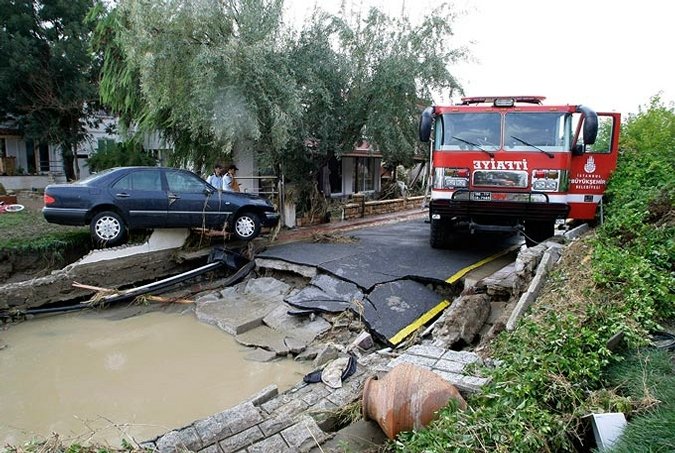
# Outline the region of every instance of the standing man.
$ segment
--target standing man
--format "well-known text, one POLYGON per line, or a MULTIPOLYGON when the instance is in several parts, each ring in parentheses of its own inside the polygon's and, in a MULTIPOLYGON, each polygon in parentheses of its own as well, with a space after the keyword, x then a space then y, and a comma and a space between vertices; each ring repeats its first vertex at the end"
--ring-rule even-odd
POLYGON ((235 174, 238 170, 237 166, 233 164, 228 167, 227 173, 223 176, 223 191, 231 191, 238 192, 240 191, 238 182, 236 180, 235 174))
POLYGON ((222 164, 216 163, 214 167, 214 172, 207 179, 207 183, 208 183, 220 191, 224 191, 224 182, 223 178, 224 168, 222 164))

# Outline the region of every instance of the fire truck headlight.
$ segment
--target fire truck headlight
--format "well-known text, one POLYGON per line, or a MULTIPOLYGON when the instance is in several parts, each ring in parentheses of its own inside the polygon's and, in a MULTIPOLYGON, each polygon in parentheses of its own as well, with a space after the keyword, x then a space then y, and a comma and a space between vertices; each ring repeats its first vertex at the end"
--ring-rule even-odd
POLYGON ((468 180, 464 178, 446 177, 444 181, 444 187, 447 188, 454 188, 458 187, 460 188, 464 188, 468 187, 468 180))
POLYGON ((533 182, 533 186, 532 186, 534 190, 546 190, 546 181, 542 180, 538 180, 538 181, 533 182))
POLYGON ((547 180, 545 185, 546 190, 552 191, 556 191, 558 187, 558 182, 555 180, 547 180))

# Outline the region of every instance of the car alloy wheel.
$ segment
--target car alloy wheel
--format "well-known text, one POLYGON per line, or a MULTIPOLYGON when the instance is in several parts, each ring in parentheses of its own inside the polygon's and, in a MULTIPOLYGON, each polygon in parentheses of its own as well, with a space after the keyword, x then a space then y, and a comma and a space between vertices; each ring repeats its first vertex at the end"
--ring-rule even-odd
POLYGON ((237 238, 243 240, 250 240, 256 237, 260 231, 260 222, 255 214, 249 213, 245 213, 236 218, 234 225, 234 233, 237 238))
POLYGON ((104 216, 99 219, 96 224, 95 228, 97 236, 102 240, 108 241, 113 240, 121 233, 122 227, 118 220, 111 216, 104 216))
POLYGON ((126 226, 124 220, 117 213, 110 211, 106 211, 97 214, 92 220, 91 225, 91 231, 92 237, 95 243, 101 246, 108 247, 119 245, 124 241, 126 234, 126 226))

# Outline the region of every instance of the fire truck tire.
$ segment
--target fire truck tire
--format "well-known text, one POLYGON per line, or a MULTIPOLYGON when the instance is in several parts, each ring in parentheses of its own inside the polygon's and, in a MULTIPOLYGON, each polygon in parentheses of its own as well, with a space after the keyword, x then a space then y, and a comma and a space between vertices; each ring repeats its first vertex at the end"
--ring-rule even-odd
POLYGON ((552 219, 551 221, 527 221, 525 224, 525 234, 526 244, 528 247, 532 247, 554 235, 554 229, 555 223, 552 219))
POLYGON ((431 220, 430 225, 430 243, 431 247, 435 249, 439 249, 448 248, 451 244, 451 231, 449 226, 438 221, 431 220))

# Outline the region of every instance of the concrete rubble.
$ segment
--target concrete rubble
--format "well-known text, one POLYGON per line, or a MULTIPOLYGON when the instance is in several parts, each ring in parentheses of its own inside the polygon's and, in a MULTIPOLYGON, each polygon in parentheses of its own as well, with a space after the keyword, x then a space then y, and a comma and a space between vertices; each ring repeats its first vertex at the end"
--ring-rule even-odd
MULTIPOLYGON (((400 363, 411 363, 434 372, 458 388, 465 398, 487 384, 486 371, 494 362, 479 355, 487 343, 502 330, 514 328, 542 287, 547 273, 559 258, 563 248, 559 241, 551 240, 534 247, 521 249, 516 260, 446 301, 429 286, 407 278, 410 269, 402 269, 395 275, 382 274, 381 281, 347 281, 332 271, 338 264, 317 255, 316 263, 306 264, 294 261, 295 248, 285 248, 287 255, 281 260, 270 254, 256 259, 257 275, 237 285, 203 293, 195 300, 194 313, 200 321, 216 326, 250 349, 248 360, 268 362, 283 356, 310 361, 317 370, 350 352, 356 355, 358 363, 354 374, 344 379, 339 388, 332 388, 322 382, 307 384, 303 382, 280 394, 276 386, 270 386, 234 407, 176 429, 141 444, 145 448, 161 452, 193 451, 203 453, 289 451, 344 451, 341 434, 344 430, 337 413, 360 400, 366 377, 383 374, 400 363), (416 331, 405 332, 406 341, 388 342, 399 334, 402 327, 391 324, 392 313, 404 313, 409 304, 425 304, 425 312, 438 306, 443 312, 424 335, 411 335, 416 331), (276 275, 299 275, 307 285, 297 290, 276 275), (338 341, 330 335, 340 331, 346 332, 338 341), (379 350, 377 340, 386 345, 398 347, 379 350), (344 311, 352 313, 352 319, 344 319, 344 311), (475 350, 454 350, 467 346, 475 350)), ((174 247, 144 251, 141 264, 133 255, 126 258, 136 274, 154 268, 161 272, 175 254, 174 247)), ((107 269, 106 263, 88 256, 80 263, 53 274, 44 284, 77 280, 81 270, 101 276, 107 269)), ((31 295, 21 293, 23 288, 10 288, 14 303, 0 302, 0 308, 28 305, 31 295)), ((374 422, 359 421, 359 437, 378 438, 379 428, 374 422)), ((350 268, 353 249, 336 247, 342 258, 341 270, 350 268)))
MULTIPOLYGON (((344 380, 340 388, 332 388, 321 382, 310 384, 302 382, 282 394, 273 386, 235 407, 167 433, 142 445, 161 452, 194 451, 209 453, 276 451, 339 451, 348 435, 343 433, 336 414, 347 406, 360 400, 365 379, 372 375, 382 375, 400 363, 410 363, 429 369, 456 386, 465 397, 480 390, 488 381, 486 368, 495 365, 493 360, 484 360, 477 352, 452 350, 453 345, 473 345, 478 352, 488 337, 503 329, 517 305, 521 295, 540 285, 534 280, 541 280, 560 255, 562 246, 556 241, 548 241, 536 247, 522 249, 517 260, 462 292, 433 326, 431 338, 400 348, 375 351, 376 343, 367 331, 353 329, 347 342, 336 344, 326 340, 325 334, 339 325, 334 310, 327 303, 340 304, 342 309, 361 299, 363 294, 358 287, 320 273, 316 274, 304 289, 295 290, 289 285, 272 277, 254 278, 235 286, 201 296, 197 301, 195 309, 197 317, 233 335, 241 343, 252 347, 251 360, 269 361, 284 355, 312 361, 317 370, 351 350, 359 357, 356 372, 344 380), (326 304, 327 309, 291 315, 308 293, 316 301, 326 304)), ((361 420, 355 428, 362 435, 378 438, 379 427, 374 423, 361 420)))

